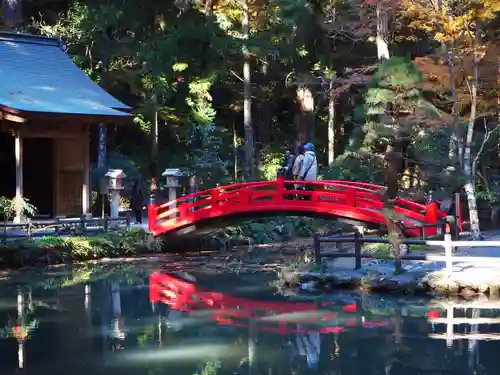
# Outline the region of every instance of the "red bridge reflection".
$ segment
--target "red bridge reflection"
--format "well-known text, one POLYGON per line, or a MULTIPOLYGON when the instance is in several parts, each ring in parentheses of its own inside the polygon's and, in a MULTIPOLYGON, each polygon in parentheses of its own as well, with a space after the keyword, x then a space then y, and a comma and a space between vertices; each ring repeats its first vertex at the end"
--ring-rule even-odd
POLYGON ((323 333, 338 333, 347 328, 359 327, 370 328, 390 326, 391 321, 387 319, 381 320, 370 320, 361 316, 362 312, 356 304, 341 305, 335 302, 312 303, 280 301, 268 301, 234 297, 223 293, 200 289, 195 284, 169 274, 159 273, 152 273, 150 277, 150 301, 167 304, 171 309, 187 312, 203 311, 209 313, 209 318, 221 325, 228 325, 240 327, 248 327, 250 319, 256 323, 256 329, 260 331, 273 332, 281 334, 318 332, 323 333))

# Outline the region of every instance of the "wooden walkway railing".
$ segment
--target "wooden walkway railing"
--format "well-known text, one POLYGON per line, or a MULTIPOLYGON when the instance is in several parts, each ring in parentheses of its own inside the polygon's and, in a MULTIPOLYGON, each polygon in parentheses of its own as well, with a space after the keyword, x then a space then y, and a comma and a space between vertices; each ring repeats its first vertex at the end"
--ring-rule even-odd
POLYGON ((48 220, 28 221, 24 223, 0 222, 0 228, 1 232, 0 237, 5 241, 11 239, 41 237, 51 235, 81 235, 94 234, 103 232, 114 231, 125 227, 128 228, 132 225, 130 216, 114 218, 106 216, 102 218, 90 218, 86 217, 78 218, 57 218, 48 220))
POLYGON ((388 254, 362 253, 362 244, 371 243, 391 244, 393 242, 388 238, 376 238, 364 237, 356 230, 352 236, 339 235, 328 237, 322 237, 316 233, 314 237, 314 256, 316 264, 322 264, 322 259, 327 258, 355 258, 355 269, 361 268, 363 258, 369 259, 394 260, 397 270, 400 265, 402 260, 419 261, 446 261, 446 271, 451 273, 454 262, 466 262, 477 263, 500 262, 500 257, 485 257, 457 256, 453 254, 458 247, 500 247, 500 241, 453 241, 451 233, 446 233, 443 240, 425 240, 405 239, 400 241, 400 245, 426 245, 430 247, 442 247, 445 251, 445 255, 413 254, 409 253, 396 258, 388 254), (354 243, 354 253, 339 252, 327 253, 325 254, 321 252, 321 243, 333 243, 337 244, 348 243, 354 243))

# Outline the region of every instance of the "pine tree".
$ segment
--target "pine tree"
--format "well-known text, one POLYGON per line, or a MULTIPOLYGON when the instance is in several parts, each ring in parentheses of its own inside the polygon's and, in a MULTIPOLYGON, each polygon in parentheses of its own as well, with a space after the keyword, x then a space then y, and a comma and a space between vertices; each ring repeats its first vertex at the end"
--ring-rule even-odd
MULTIPOLYGON (((396 224, 399 220, 393 209, 393 203, 398 194, 399 188, 399 179, 404 170, 406 152, 414 126, 421 122, 425 121, 425 113, 432 113, 438 116, 438 110, 430 103, 424 99, 420 86, 422 79, 421 75, 414 63, 405 58, 397 57, 392 57, 382 62, 378 69, 365 96, 366 113, 365 134, 364 143, 379 153, 384 151, 385 165, 385 181, 387 188, 384 199, 384 213, 395 259, 399 260, 407 245, 400 244, 404 236, 402 229, 396 224)), ((397 268, 401 267, 401 261, 397 261, 397 268)))
POLYGON ((397 197, 399 175, 403 172, 404 158, 414 127, 420 123, 425 122, 427 113, 439 117, 439 111, 423 97, 420 85, 422 81, 422 76, 413 62, 408 59, 399 57, 392 57, 382 63, 375 74, 365 97, 366 122, 364 128, 364 146, 369 148, 378 153, 384 153, 386 164, 386 185, 388 189, 387 194, 389 198, 397 197))
POLYGON ((230 179, 228 168, 228 162, 224 161, 221 152, 223 142, 222 137, 218 136, 215 124, 207 127, 197 126, 190 137, 189 142, 191 149, 190 153, 192 158, 192 173, 196 178, 198 183, 205 189, 213 187, 217 184, 222 185, 229 183, 230 179))

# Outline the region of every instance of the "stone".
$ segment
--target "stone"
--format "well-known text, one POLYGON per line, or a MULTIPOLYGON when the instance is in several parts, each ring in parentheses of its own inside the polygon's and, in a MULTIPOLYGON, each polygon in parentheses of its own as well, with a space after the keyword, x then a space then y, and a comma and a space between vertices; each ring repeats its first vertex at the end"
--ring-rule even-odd
POLYGON ((435 290, 444 294, 456 294, 459 292, 460 288, 459 284, 454 281, 450 279, 441 279, 440 281, 436 282, 434 288, 435 290))
POLYGON ((480 283, 482 284, 479 284, 477 289, 479 293, 486 293, 489 289, 489 285, 485 283, 480 283))
POLYGON ((440 271, 436 271, 438 272, 432 272, 428 274, 421 278, 421 282, 428 285, 431 289, 436 289, 445 275, 440 271))
POLYGON ((489 295, 497 300, 500 295, 500 288, 498 284, 494 284, 496 285, 491 285, 489 288, 489 295))
POLYGON ((279 276, 280 279, 283 284, 292 285, 294 285, 298 284, 300 280, 297 272, 289 271, 284 271, 282 270, 279 276))
POLYGON ((460 292, 461 295, 466 298, 470 298, 477 295, 477 292, 473 289, 469 287, 464 287, 466 288, 462 288, 460 292))

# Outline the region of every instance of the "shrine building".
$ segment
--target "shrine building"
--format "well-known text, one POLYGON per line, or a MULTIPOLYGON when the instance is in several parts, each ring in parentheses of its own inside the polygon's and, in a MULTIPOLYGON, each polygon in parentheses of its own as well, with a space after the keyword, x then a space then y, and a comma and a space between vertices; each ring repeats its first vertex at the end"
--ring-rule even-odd
MULTIPOLYGON (((26 197, 38 210, 39 214, 50 216, 79 216, 91 214, 91 191, 89 146, 90 142, 89 128, 101 124, 116 124, 131 121, 130 107, 120 102, 95 83, 72 62, 59 39, 30 35, 0 32, 0 174, 0 196, 21 198, 26 197)), ((20 219, 20 208, 17 204, 16 220, 20 219)))

